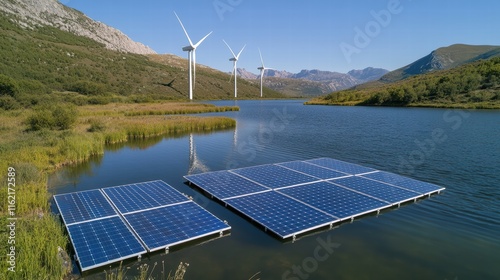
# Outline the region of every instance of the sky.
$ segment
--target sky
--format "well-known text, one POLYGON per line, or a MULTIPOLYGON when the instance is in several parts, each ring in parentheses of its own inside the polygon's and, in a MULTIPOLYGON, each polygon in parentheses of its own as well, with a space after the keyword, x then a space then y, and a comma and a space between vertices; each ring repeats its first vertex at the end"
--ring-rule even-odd
POLYGON ((304 69, 315 69, 345 73, 351 70, 372 67, 394 70, 411 63, 438 48, 458 43, 477 45, 500 45, 499 31, 500 27, 500 1, 432 0, 358 0, 346 1, 330 0, 295 1, 249 0, 120 0, 59 0, 64 4, 80 11, 90 17, 120 30, 134 40, 143 43, 159 53, 168 53, 187 58, 187 54, 181 49, 189 43, 173 11, 180 17, 194 44, 211 31, 214 32, 196 49, 197 63, 226 72, 232 71, 231 53, 222 40, 226 41, 236 54, 245 45, 237 66, 257 74, 260 64, 259 47, 266 67, 297 73, 304 69))

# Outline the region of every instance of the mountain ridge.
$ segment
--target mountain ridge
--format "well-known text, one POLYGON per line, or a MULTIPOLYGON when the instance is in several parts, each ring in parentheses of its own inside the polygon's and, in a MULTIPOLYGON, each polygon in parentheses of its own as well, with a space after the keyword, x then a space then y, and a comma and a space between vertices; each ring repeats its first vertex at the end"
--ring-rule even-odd
POLYGON ((81 12, 66 6, 55 0, 5 0, 0 3, 0 10, 14 16, 11 20, 24 29, 32 29, 38 26, 50 26, 81 36, 87 37, 105 45, 108 49, 122 52, 138 54, 155 54, 155 51, 141 43, 134 41, 121 31, 105 24, 94 20, 90 18, 81 12))

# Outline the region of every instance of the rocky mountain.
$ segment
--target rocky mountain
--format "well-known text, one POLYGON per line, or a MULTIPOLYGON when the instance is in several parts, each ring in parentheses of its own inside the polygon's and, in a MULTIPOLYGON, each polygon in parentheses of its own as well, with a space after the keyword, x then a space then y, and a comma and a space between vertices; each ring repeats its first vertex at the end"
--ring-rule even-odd
POLYGON ((425 74, 434 71, 451 69, 472 62, 500 56, 500 46, 489 46, 485 45, 481 46, 458 44, 440 48, 432 52, 428 55, 410 64, 389 73, 383 76, 380 81, 385 83, 398 81, 415 75, 425 74))
POLYGON ((37 26, 41 26, 46 25, 58 28, 62 30, 70 32, 76 35, 87 37, 105 45, 107 49, 116 50, 122 52, 140 54, 155 54, 154 50, 140 43, 134 41, 122 32, 114 28, 93 20, 82 13, 66 6, 55 0, 2 0, 0 3, 0 10, 15 16, 13 21, 25 29, 32 29, 37 26))
MULTIPOLYGON (((314 70, 303 70, 298 73, 291 73, 286 71, 272 70, 268 70, 264 73, 266 78, 264 82, 265 86, 277 91, 290 95, 297 96, 314 96, 328 93, 352 87, 359 84, 378 79, 388 72, 388 70, 370 67, 362 70, 353 70, 347 73, 348 74, 328 71, 314 70)), ((238 69, 238 75, 248 80, 254 80, 260 77, 244 69, 238 69)))

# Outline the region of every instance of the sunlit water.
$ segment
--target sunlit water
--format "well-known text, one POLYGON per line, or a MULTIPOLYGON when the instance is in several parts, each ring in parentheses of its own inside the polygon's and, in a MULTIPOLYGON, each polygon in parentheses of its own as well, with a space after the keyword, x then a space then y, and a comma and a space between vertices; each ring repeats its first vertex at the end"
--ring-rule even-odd
MULTIPOLYGON (((138 266, 145 263, 153 267, 152 276, 162 280, 162 272, 174 270, 181 261, 190 263, 185 279, 249 279, 255 274, 262 279, 500 279, 500 111, 470 111, 437 109, 303 106, 301 101, 288 101, 239 101, 213 102, 219 105, 239 105, 241 111, 210 115, 225 115, 237 119, 237 129, 213 133, 186 135, 175 138, 154 139, 109 148, 103 156, 87 163, 63 169, 51 176, 50 183, 52 193, 65 193, 159 179, 163 180, 182 192, 194 197, 195 201, 232 226, 231 235, 201 244, 190 244, 166 254, 158 253, 144 257, 140 263, 133 261, 126 263, 128 277, 136 276, 138 266), (186 184, 183 176, 191 172, 209 171, 311 158, 330 157, 404 175, 443 186, 447 189, 439 195, 374 215, 366 216, 336 228, 308 235, 294 242, 284 243, 220 204, 204 196, 186 184)), ((84 275, 85 279, 104 279, 103 268, 84 275)))

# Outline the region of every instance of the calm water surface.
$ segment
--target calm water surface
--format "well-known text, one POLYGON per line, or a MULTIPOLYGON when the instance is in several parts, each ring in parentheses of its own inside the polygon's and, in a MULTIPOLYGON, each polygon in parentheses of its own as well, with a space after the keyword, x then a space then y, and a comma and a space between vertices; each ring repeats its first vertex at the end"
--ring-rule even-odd
MULTIPOLYGON (((225 115, 237 119, 237 129, 207 134, 195 134, 169 138, 161 138, 110 147, 103 156, 81 165, 66 168, 52 175, 49 183, 53 193, 64 193, 160 179, 165 181, 180 191, 194 197, 195 201, 232 226, 231 235, 198 245, 190 245, 166 254, 159 253, 147 256, 139 263, 132 261, 128 263, 127 276, 134 277, 140 264, 157 265, 151 276, 161 279, 162 261, 166 272, 177 267, 180 261, 190 263, 185 279, 249 279, 257 272, 260 279, 500 279, 500 111, 469 111, 436 109, 303 106, 301 101, 288 101, 237 101, 213 102, 218 105, 240 105, 241 111, 210 115, 225 115), (400 174, 446 187, 445 191, 439 195, 375 215, 363 217, 334 229, 315 233, 301 238, 295 242, 283 243, 233 212, 186 185, 183 176, 187 174, 295 160, 304 160, 317 157, 330 157, 400 174)), ((85 279, 105 279, 101 269, 84 275, 85 279)))

